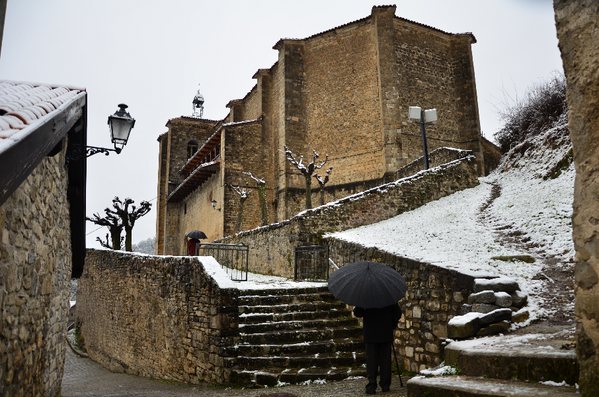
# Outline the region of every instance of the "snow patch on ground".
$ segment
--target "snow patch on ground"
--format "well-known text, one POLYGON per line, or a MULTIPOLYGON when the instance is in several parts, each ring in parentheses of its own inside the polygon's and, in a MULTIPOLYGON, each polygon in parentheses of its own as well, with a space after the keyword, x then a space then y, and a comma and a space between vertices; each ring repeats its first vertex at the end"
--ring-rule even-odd
POLYGON ((533 253, 538 260, 541 256, 555 258, 561 263, 557 266, 569 267, 574 250, 571 234, 571 221, 575 171, 572 164, 555 179, 543 179, 567 154, 572 146, 561 135, 561 125, 529 140, 529 150, 514 151, 511 156, 506 157, 496 170, 487 177, 479 178, 480 186, 461 191, 385 221, 341 232, 330 233, 325 236, 380 249, 397 255, 478 276, 492 275, 508 277, 518 282, 523 292, 529 295, 528 309, 531 315, 529 322, 544 317, 548 312, 539 296, 549 279, 533 280, 534 276, 542 272, 542 265, 539 260, 532 264, 519 261, 503 261, 491 258, 499 256, 531 255, 530 251, 515 249, 502 242, 497 229, 507 227, 525 232, 529 245, 535 246, 533 253), (491 197, 492 187, 498 185, 501 189, 501 194, 486 210, 488 222, 481 221, 481 208, 491 197), (549 145, 556 140, 561 140, 561 146, 549 145))
POLYGON ((420 371, 420 374, 426 376, 440 376, 455 375, 457 374, 457 370, 453 367, 444 365, 442 365, 438 367, 433 369, 427 369, 420 371))
POLYGON ((326 281, 320 282, 297 282, 283 277, 263 275, 254 273, 248 273, 248 281, 235 281, 231 280, 230 269, 222 266, 212 256, 200 256, 198 258, 206 271, 217 283, 219 287, 223 289, 232 288, 243 290, 289 289, 300 288, 310 288, 327 286, 326 281))

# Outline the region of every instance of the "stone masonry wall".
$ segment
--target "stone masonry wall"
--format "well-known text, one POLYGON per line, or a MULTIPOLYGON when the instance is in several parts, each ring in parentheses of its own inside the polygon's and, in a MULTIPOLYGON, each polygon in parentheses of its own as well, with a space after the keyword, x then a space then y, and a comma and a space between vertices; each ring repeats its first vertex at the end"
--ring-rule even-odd
POLYGON ((597 177, 599 170, 599 115, 599 77, 597 72, 599 40, 598 29, 599 2, 589 0, 573 1, 554 0, 554 5, 557 33, 567 84, 567 98, 569 110, 568 121, 573 148, 576 171, 572 222, 574 243, 576 252, 575 283, 575 312, 577 323, 577 355, 580 366, 579 384, 581 396, 599 396, 599 218, 599 181, 597 177))
MULTIPOLYGON (((466 151, 458 149, 443 147, 429 153, 429 169, 473 154, 471 151, 466 151)), ((425 165, 424 156, 401 168, 395 172, 395 178, 398 179, 408 177, 415 174, 420 171, 425 169, 425 165)))
POLYGON ((224 243, 245 243, 250 247, 249 256, 249 267, 251 271, 290 277, 294 275, 293 259, 294 255, 294 247, 319 244, 325 233, 344 230, 381 221, 419 207, 429 202, 466 188, 478 185, 477 162, 473 155, 396 182, 388 183, 355 196, 350 196, 324 206, 303 212, 286 221, 244 232, 218 240, 224 243))
POLYGON ((228 380, 230 373, 223 365, 223 348, 236 343, 238 316, 237 303, 238 289, 221 289, 205 271, 197 257, 170 257, 142 255, 116 251, 89 249, 83 275, 79 280, 77 296, 76 316, 87 351, 92 359, 114 372, 123 372, 135 375, 196 384, 202 382, 223 383, 228 380))
POLYGON ((68 180, 64 150, 53 157, 46 157, 4 204, 0 205, 0 396, 20 397, 59 396, 64 367, 72 261, 69 206, 67 199, 67 188, 68 180))
POLYGON ((415 372, 439 365, 443 359, 443 342, 447 337, 447 322, 452 318, 461 314, 460 307, 466 301, 469 294, 473 292, 474 277, 462 274, 456 271, 401 257, 373 248, 367 248, 360 245, 327 237, 326 242, 329 247, 329 256, 339 267, 357 261, 371 261, 383 263, 392 267, 404 277, 408 285, 408 291, 405 297, 399 302, 403 315, 395 332, 394 341, 401 365, 408 371, 415 372))

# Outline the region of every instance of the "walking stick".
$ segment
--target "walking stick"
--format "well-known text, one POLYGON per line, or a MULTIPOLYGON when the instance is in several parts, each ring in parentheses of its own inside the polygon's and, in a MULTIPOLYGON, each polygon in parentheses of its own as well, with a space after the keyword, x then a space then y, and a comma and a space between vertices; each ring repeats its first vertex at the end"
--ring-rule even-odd
POLYGON ((398 375, 400 382, 400 386, 403 387, 403 383, 401 377, 400 370, 396 353, 393 341, 392 343, 392 346, 393 352, 395 359, 398 375))

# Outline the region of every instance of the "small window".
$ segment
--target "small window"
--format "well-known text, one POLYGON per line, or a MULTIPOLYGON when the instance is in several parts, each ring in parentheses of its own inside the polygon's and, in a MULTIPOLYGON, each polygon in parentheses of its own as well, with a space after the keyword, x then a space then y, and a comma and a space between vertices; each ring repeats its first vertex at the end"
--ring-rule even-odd
POLYGON ((198 149, 198 143, 195 141, 189 141, 187 145, 187 159, 191 158, 197 151, 198 149))

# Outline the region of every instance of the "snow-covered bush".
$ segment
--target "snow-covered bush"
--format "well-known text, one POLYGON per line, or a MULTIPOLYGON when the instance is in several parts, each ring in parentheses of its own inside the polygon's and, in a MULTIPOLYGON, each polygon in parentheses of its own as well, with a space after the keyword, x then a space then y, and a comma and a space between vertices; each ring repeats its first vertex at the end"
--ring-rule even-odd
POLYGON ((132 248, 133 252, 145 253, 146 254, 154 255, 155 253, 156 237, 152 237, 145 240, 143 240, 136 244, 133 244, 132 248))
POLYGON ((522 100, 516 99, 512 104, 506 105, 504 109, 499 112, 504 124, 503 128, 494 135, 504 153, 525 140, 553 127, 568 110, 566 99, 566 82, 564 74, 556 74, 548 80, 530 87, 522 100))

